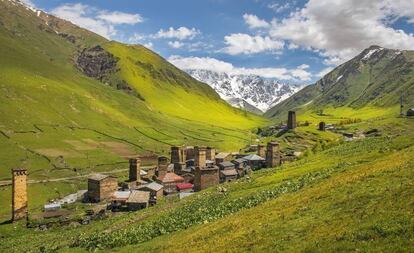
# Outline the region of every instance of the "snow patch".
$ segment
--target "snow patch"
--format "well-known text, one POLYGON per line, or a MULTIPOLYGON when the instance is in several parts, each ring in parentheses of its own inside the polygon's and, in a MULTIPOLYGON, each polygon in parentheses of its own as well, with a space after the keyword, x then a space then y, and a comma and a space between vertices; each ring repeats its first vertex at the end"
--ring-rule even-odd
POLYGON ((361 59, 364 60, 368 60, 371 56, 377 52, 381 51, 382 50, 384 49, 382 48, 375 48, 377 49, 372 49, 361 59))
POLYGON ((341 75, 336 79, 336 83, 337 82, 342 79, 343 75, 341 75))

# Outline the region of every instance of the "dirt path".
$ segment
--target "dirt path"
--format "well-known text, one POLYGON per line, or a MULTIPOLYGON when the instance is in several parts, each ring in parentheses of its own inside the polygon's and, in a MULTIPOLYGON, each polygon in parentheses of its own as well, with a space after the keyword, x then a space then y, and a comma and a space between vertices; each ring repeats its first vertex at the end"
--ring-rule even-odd
MULTIPOLYGON (((83 178, 88 177, 97 173, 90 173, 88 174, 83 175, 68 177, 61 178, 57 178, 38 180, 28 180, 28 184, 44 183, 53 182, 67 181, 68 180, 83 178)), ((128 169, 119 169, 115 170, 102 172, 102 174, 113 173, 128 171, 128 169)), ((0 181, 0 187, 3 186, 7 186, 12 184, 12 181, 10 180, 2 180, 4 181, 0 181)), ((143 169, 153 168, 155 166, 147 166, 145 167, 140 167, 143 169)))

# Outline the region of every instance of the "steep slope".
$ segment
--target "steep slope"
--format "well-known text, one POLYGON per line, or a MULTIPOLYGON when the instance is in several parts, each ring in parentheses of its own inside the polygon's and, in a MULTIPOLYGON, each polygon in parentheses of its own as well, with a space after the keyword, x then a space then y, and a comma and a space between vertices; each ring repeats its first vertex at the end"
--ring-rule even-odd
POLYGON ((170 145, 185 144, 199 144, 212 145, 222 149, 238 149, 250 141, 250 128, 267 123, 263 118, 232 108, 207 85, 199 82, 175 67, 153 52, 139 45, 125 45, 107 40, 93 33, 40 11, 29 8, 16 1, 0 0, 0 29, 0 115, 0 148, 4 150, 0 154, 0 180, 10 178, 9 168, 23 166, 28 167, 32 178, 44 178, 76 175, 90 171, 114 169, 128 157, 139 154, 166 153, 170 145), (109 67, 106 72, 94 73, 103 66, 109 67))
POLYGON ((221 97, 235 107, 242 108, 248 111, 257 112, 257 109, 263 112, 284 100, 296 92, 302 87, 301 85, 284 83, 278 80, 272 79, 266 79, 259 76, 249 75, 240 75, 216 72, 208 70, 201 70, 187 69, 186 72, 199 81, 209 84, 221 97))
POLYGON ((266 112, 265 116, 272 118, 282 118, 288 110, 312 111, 321 110, 328 107, 346 107, 357 109, 368 107, 380 107, 385 108, 395 106, 399 103, 400 96, 403 95, 403 99, 407 106, 413 106, 412 101, 414 101, 414 51, 406 51, 386 49, 378 46, 371 46, 354 58, 336 68, 314 84, 306 87, 286 100, 266 112))

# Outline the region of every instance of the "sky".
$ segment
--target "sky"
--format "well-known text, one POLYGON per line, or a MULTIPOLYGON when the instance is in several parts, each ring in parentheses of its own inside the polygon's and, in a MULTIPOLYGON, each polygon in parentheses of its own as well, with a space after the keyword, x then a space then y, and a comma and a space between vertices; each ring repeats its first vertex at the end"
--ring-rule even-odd
POLYGON ((253 74, 268 78, 275 78, 287 82, 308 84, 316 81, 335 67, 357 55, 364 49, 374 45, 395 49, 414 50, 414 0, 246 0, 73 0, 21 0, 28 4, 65 19, 110 39, 132 44, 141 44, 153 50, 180 68, 185 69, 204 69, 235 74, 253 74))

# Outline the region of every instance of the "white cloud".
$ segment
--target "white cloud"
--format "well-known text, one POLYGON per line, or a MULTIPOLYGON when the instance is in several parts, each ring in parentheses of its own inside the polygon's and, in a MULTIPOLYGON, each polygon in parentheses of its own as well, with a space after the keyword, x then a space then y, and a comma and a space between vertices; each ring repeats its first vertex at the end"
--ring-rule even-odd
POLYGON ((106 21, 112 24, 129 24, 131 25, 143 22, 143 19, 141 15, 137 14, 133 14, 125 13, 117 11, 111 12, 106 11, 102 11, 97 17, 98 19, 106 21))
POLYGON ((168 44, 170 47, 177 49, 183 47, 185 44, 179 41, 169 41, 168 44))
POLYGON ((51 13, 61 18, 68 20, 77 25, 92 31, 104 37, 109 38, 117 33, 116 25, 123 24, 135 24, 143 21, 141 16, 138 14, 131 14, 120 12, 112 12, 104 10, 100 10, 96 8, 80 3, 74 4, 64 4, 57 7, 51 11, 51 13))
POLYGON ((236 33, 238 34, 232 34, 224 37, 225 43, 227 46, 220 51, 222 51, 232 55, 243 54, 253 54, 268 51, 274 52, 278 50, 283 49, 284 45, 283 41, 271 39, 269 36, 264 37, 257 35, 258 36, 253 36, 246 34, 236 33))
POLYGON ((191 57, 171 56, 168 60, 179 68, 184 69, 195 69, 208 70, 218 72, 222 72, 232 74, 256 75, 268 78, 276 78, 282 80, 307 81, 311 80, 312 74, 305 70, 306 66, 302 65, 297 68, 292 69, 282 68, 239 68, 234 66, 230 63, 208 57, 191 57))
POLYGON ((145 48, 153 49, 153 43, 151 42, 147 42, 149 43, 144 43, 143 46, 147 47, 145 48))
POLYGON ((280 13, 286 10, 291 8, 292 6, 296 4, 296 1, 291 1, 293 2, 288 2, 283 4, 279 3, 273 3, 267 5, 269 6, 266 6, 274 11, 274 12, 279 13, 280 13))
POLYGON ((189 39, 190 40, 192 39, 201 33, 200 31, 194 28, 188 29, 190 28, 184 27, 180 27, 176 29, 172 27, 169 28, 169 29, 165 31, 162 29, 159 30, 157 34, 154 35, 155 38, 165 38, 183 40, 189 39))
POLYGON ((327 58, 325 64, 339 64, 353 57, 371 45, 378 45, 389 48, 408 49, 414 49, 414 36, 403 31, 392 28, 390 24, 398 18, 403 17, 408 18, 409 22, 414 22, 414 11, 412 0, 376 0, 368 1, 352 0, 342 1, 320 0, 310 0, 303 8, 292 13, 287 18, 280 20, 273 20, 270 30, 270 35, 273 39, 286 40, 293 44, 319 52, 323 56, 327 58))
POLYGON ((244 14, 243 17, 245 21, 245 22, 249 27, 249 28, 253 29, 260 28, 267 28, 271 25, 269 23, 264 20, 260 19, 255 15, 249 14, 244 14))

